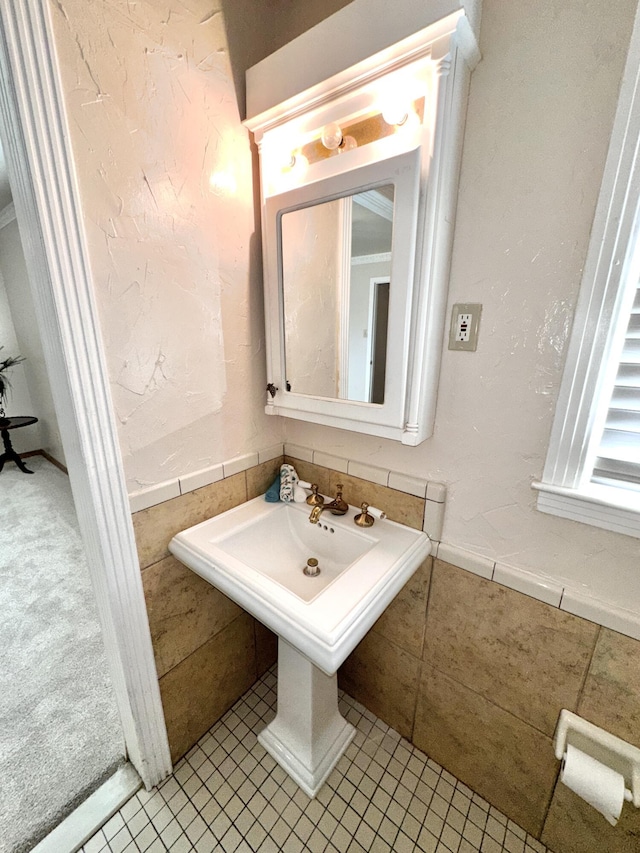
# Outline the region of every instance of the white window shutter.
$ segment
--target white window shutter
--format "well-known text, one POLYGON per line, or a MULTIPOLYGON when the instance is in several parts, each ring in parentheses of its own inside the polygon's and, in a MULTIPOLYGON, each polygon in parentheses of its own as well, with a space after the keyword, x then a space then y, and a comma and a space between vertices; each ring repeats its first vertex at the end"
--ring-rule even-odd
POLYGON ((638 285, 626 332, 624 344, 612 393, 610 398, 604 430, 596 452, 592 481, 598 483, 640 489, 640 287, 638 285))

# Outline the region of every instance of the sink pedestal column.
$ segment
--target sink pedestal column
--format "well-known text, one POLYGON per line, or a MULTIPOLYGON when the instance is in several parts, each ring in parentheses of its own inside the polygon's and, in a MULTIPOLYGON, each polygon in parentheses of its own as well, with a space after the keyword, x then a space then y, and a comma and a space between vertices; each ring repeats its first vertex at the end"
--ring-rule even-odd
POLYGON ((328 676, 284 640, 279 638, 278 655, 277 716, 257 737, 260 743, 294 780, 308 796, 314 797, 354 736, 355 728, 343 718, 338 709, 337 675, 328 676))

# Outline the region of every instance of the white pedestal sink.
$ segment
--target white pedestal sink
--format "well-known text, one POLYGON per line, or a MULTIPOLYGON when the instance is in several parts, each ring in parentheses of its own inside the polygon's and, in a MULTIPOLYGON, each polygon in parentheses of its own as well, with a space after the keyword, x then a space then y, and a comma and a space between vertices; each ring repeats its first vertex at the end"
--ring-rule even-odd
POLYGON ((261 496, 174 536, 168 548, 183 563, 239 604, 278 635, 278 708, 275 720, 259 735, 260 742, 310 797, 315 795, 355 734, 353 727, 338 713, 336 671, 429 553, 432 545, 426 534, 385 519, 365 530, 355 526, 352 519, 360 511, 352 507, 346 516, 335 517, 325 512, 316 526, 308 522, 310 509, 306 504, 266 503, 261 496), (317 558, 321 574, 314 578, 302 573, 310 557, 317 558))
POLYGON ((314 797, 354 736, 355 728, 343 718, 338 709, 337 674, 327 675, 280 637, 278 647, 278 701, 276 718, 257 736, 260 743, 310 797, 314 797))

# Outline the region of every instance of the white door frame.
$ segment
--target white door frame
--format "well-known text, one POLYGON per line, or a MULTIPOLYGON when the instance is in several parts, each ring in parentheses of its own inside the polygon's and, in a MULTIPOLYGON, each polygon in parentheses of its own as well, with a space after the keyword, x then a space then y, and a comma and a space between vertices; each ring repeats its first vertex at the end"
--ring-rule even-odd
POLYGON ((127 754, 148 789, 171 772, 171 762, 139 566, 109 388, 72 154, 48 0, 2 0, 0 7, 0 137, 4 147, 43 348, 65 450, 65 454, 105 642, 107 658, 122 723, 127 754))

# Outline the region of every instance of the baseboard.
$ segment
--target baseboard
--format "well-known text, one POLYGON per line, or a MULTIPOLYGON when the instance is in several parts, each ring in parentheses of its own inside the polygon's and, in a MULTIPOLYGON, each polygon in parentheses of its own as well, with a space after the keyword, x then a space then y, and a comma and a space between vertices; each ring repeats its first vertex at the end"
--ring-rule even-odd
POLYGON ((56 467, 64 473, 68 475, 68 471, 67 467, 52 456, 45 450, 41 450, 41 454, 45 459, 56 467))
POLYGON ((142 786, 140 778, 132 765, 126 764, 118 770, 39 843, 33 848, 32 853, 74 853, 100 829, 142 786))
POLYGON ((68 475, 68 468, 43 449, 37 450, 18 454, 22 460, 23 459, 40 455, 64 473, 68 475))

